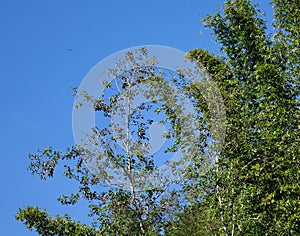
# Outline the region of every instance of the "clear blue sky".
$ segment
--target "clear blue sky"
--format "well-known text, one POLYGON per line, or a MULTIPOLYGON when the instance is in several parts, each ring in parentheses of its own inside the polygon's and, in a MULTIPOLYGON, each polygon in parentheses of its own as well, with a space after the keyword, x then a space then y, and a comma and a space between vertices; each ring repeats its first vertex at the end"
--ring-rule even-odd
MULTIPOLYGON (((62 150, 74 144, 72 133, 72 112, 73 100, 71 86, 78 86, 88 71, 98 62, 105 57, 119 50, 139 45, 152 44, 168 46, 185 51, 201 47, 217 52, 218 46, 213 42, 208 30, 204 30, 202 35, 198 34, 202 27, 197 19, 204 16, 208 13, 214 13, 222 4, 224 0, 193 0, 189 1, 181 0, 174 1, 170 0, 112 0, 108 1, 100 0, 2 0, 0 6, 0 79, 1 83, 0 104, 1 108, 0 127, 1 163, 0 167, 1 187, 0 215, 1 235, 37 235, 33 232, 29 232, 21 223, 15 221, 14 217, 19 207, 30 205, 38 206, 53 214, 59 214, 70 213, 75 219, 87 222, 86 216, 87 212, 86 206, 82 203, 74 207, 63 207, 56 200, 61 193, 69 193, 77 187, 72 182, 62 177, 62 172, 56 171, 55 178, 47 181, 42 181, 36 176, 31 176, 30 172, 26 170, 29 162, 27 155, 48 146, 52 146, 56 149, 62 150)), ((265 0, 262 9, 267 9, 269 17, 271 11, 265 0)))

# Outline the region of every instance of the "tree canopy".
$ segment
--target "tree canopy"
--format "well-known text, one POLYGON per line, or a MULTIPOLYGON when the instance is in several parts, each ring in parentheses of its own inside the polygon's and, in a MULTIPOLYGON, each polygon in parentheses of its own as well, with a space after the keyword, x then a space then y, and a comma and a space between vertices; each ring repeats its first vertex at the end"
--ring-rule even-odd
MULTIPOLYGON (((142 106, 139 113, 135 113, 131 118, 135 141, 131 140, 125 133, 127 149, 122 151, 116 149, 114 145, 119 137, 100 127, 95 132, 96 138, 104 148, 103 155, 111 159, 127 173, 131 172, 146 173, 153 171, 155 167, 152 157, 145 158, 145 153, 130 151, 147 149, 147 131, 152 121, 144 118, 143 111, 153 109, 156 113, 163 112, 166 118, 162 122, 171 122, 166 135, 174 143, 167 148, 166 153, 175 151, 180 147, 187 148, 187 155, 192 155, 193 159, 183 178, 175 182, 176 188, 166 189, 163 183, 155 184, 149 188, 138 191, 132 180, 131 189, 109 188, 99 192, 96 187, 102 184, 107 176, 104 172, 94 174, 85 164, 83 157, 87 151, 77 146, 72 147, 65 152, 56 151, 51 148, 46 148, 38 154, 30 154, 30 170, 42 178, 53 177, 56 165, 61 162, 72 163, 65 165, 65 176, 79 182, 78 192, 68 196, 62 195, 59 199, 62 204, 75 204, 80 199, 84 199, 90 203, 91 216, 95 219, 93 225, 89 226, 71 220, 70 216, 49 216, 45 211, 32 207, 20 209, 16 218, 41 235, 296 235, 300 234, 300 147, 299 123, 300 39, 300 1, 272 0, 274 11, 273 34, 267 34, 266 24, 258 7, 249 0, 227 0, 220 11, 203 19, 205 26, 211 29, 214 37, 221 46, 221 55, 215 55, 203 49, 194 49, 187 53, 187 58, 195 62, 210 74, 220 90, 226 112, 226 135, 221 152, 215 157, 216 163, 203 174, 203 156, 209 143, 209 129, 212 125, 208 106, 202 92, 202 83, 189 83, 182 77, 177 78, 175 82, 194 102, 199 112, 197 126, 202 138, 199 143, 188 145, 191 140, 182 138, 179 134, 183 128, 171 104, 142 106)), ((148 68, 135 67, 135 71, 122 70, 118 72, 120 90, 134 92, 128 88, 150 80, 160 81, 162 85, 170 81, 164 79, 165 75, 155 71, 155 61, 147 61, 148 68)), ((119 94, 105 93, 101 98, 91 99, 86 94, 85 99, 93 102, 95 110, 100 112, 104 116, 110 116, 114 110, 119 94)), ((128 53, 129 60, 136 61, 136 57, 128 53)), ((114 86, 108 83, 106 89, 110 89, 114 86)), ((147 52, 143 52, 137 57, 144 56, 147 52)), ((124 133, 120 131, 119 135, 123 137, 124 133)))

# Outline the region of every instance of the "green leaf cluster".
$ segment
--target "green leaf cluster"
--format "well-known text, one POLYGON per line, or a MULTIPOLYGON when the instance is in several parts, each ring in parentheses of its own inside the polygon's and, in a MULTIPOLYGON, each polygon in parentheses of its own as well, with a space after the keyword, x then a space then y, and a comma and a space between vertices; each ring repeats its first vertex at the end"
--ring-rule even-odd
MULTIPOLYGON (((209 211, 207 222, 218 222, 216 229, 206 235, 296 235, 300 234, 300 188, 299 181, 300 177, 299 118, 299 51, 300 47, 299 40, 300 27, 299 20, 299 14, 300 6, 299 1, 273 1, 274 13, 274 25, 276 32, 274 36, 267 35, 265 23, 257 7, 248 0, 226 1, 221 11, 204 19, 206 26, 212 29, 217 41, 221 44, 222 56, 215 56, 204 50, 198 49, 192 50, 188 56, 205 68, 214 78, 217 82, 225 102, 227 122, 227 130, 226 139, 215 169, 205 177, 210 181, 199 181, 198 177, 194 180, 193 185, 187 184, 186 189, 193 192, 193 201, 198 198, 202 205, 198 211, 184 213, 178 222, 184 221, 191 214, 200 216, 204 211, 209 211)), ((190 88, 193 96, 197 96, 200 105, 203 99, 196 86, 190 88)), ((196 223, 191 225, 182 226, 181 230, 189 233, 189 227, 194 227, 196 223)), ((170 231, 172 235, 176 235, 177 229, 173 227, 170 231)))

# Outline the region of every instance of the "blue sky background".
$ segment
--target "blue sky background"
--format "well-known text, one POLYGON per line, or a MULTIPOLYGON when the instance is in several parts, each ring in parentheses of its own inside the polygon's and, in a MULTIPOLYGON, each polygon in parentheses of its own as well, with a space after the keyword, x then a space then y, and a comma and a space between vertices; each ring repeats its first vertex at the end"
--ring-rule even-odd
MULTIPOLYGON (((54 178, 43 182, 36 176, 32 176, 27 169, 29 161, 27 154, 51 145, 56 149, 63 150, 74 144, 72 132, 72 113, 73 99, 71 87, 78 86, 89 70, 102 59, 115 52, 130 47, 149 44, 163 45, 186 51, 196 48, 205 48, 217 53, 219 48, 212 40, 209 30, 204 30, 201 36, 199 32, 203 27, 197 19, 209 13, 214 13, 218 7, 222 6, 223 0, 178 1, 164 0, 112 0, 108 1, 100 0, 1 0, 0 5, 0 79, 1 83, 0 104, 1 109, 0 126, 1 163, 0 167, 1 187, 0 215, 1 235, 37 235, 33 232, 29 232, 21 223, 15 221, 14 217, 19 208, 29 205, 38 206, 52 214, 70 213, 74 219, 87 222, 87 209, 85 204, 81 203, 73 207, 63 207, 56 200, 59 195, 63 193, 67 194, 76 189, 76 185, 62 176, 62 172, 57 171, 54 178)), ((268 20, 271 15, 271 8, 265 0, 262 4, 262 9, 267 10, 268 20)))

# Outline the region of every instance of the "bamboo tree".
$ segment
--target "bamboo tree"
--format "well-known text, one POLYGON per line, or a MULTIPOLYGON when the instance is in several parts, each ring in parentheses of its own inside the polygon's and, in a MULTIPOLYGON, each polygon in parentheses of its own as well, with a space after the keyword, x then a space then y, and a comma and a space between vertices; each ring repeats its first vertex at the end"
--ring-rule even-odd
MULTIPOLYGON (((195 197, 203 204, 204 210, 211 209, 210 219, 203 226, 215 221, 220 222, 217 230, 207 231, 207 235, 299 235, 300 194, 299 181, 300 172, 299 157, 299 56, 299 3, 295 1, 273 1, 275 13, 275 23, 276 31, 273 38, 265 33, 266 27, 258 9, 247 0, 226 1, 221 12, 203 19, 206 26, 212 29, 217 41, 221 44, 222 57, 217 57, 201 49, 191 51, 190 56, 209 71, 217 82, 225 101, 227 122, 227 133, 224 147, 215 171, 206 177, 209 181, 199 182, 194 189, 206 189, 206 194, 202 195, 200 191, 196 191, 195 197)), ((196 86, 190 90, 201 101, 201 97, 196 86)), ((195 208, 192 214, 198 214, 195 208)), ((169 232, 179 232, 173 229, 169 232)))

